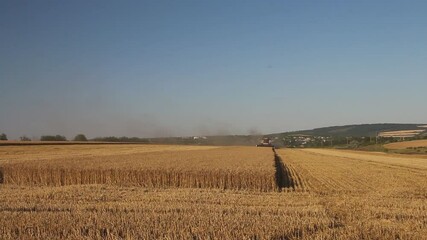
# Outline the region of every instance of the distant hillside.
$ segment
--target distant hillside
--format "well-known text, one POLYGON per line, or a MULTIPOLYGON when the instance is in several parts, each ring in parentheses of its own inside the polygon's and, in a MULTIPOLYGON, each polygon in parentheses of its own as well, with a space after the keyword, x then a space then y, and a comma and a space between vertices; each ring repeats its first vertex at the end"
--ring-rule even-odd
MULTIPOLYGON (((124 137, 101 137, 90 139, 90 142, 100 142, 134 143, 153 144, 167 144, 190 145, 219 145, 223 146, 234 145, 241 145, 254 146, 260 142, 265 135, 273 139, 275 144, 281 144, 283 139, 287 136, 300 135, 308 135, 317 137, 319 138, 313 138, 309 141, 318 141, 319 146, 323 146, 324 142, 333 140, 335 144, 341 144, 342 141, 346 143, 345 137, 366 137, 375 136, 379 133, 384 132, 388 132, 410 130, 418 134, 419 130, 425 130, 420 136, 427 136, 427 124, 362 124, 360 125, 353 125, 326 127, 309 130, 304 130, 264 135, 239 135, 205 136, 170 137, 152 138, 124 137), (327 138, 322 138, 325 137, 331 137, 335 139, 327 138)), ((306 141, 308 140, 304 138, 297 140, 306 141)), ((407 132, 398 134, 409 134, 407 132)), ((386 135, 391 133, 382 133, 386 135)), ((318 146, 313 144, 309 146, 318 146)))
POLYGON ((427 130, 426 124, 403 124, 386 123, 382 124, 364 124, 356 125, 334 126, 330 127, 318 128, 310 130, 305 130, 272 134, 268 135, 272 137, 277 137, 293 135, 306 135, 321 136, 344 137, 355 137, 372 136, 376 136, 380 132, 390 131, 413 130, 427 130))

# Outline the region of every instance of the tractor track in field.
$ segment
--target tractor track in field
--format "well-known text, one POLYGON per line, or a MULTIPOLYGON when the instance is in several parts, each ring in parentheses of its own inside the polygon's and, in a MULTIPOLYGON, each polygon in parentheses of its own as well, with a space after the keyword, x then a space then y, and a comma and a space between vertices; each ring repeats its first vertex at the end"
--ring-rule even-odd
POLYGON ((278 191, 281 192, 284 188, 291 189, 295 190, 296 184, 289 170, 289 169, 284 163, 281 158, 276 152, 274 148, 273 149, 274 155, 274 159, 276 171, 275 176, 276 180, 276 184, 278 188, 278 191))
POLYGON ((4 168, 0 167, 0 184, 3 184, 4 182, 4 176, 3 169, 4 168))

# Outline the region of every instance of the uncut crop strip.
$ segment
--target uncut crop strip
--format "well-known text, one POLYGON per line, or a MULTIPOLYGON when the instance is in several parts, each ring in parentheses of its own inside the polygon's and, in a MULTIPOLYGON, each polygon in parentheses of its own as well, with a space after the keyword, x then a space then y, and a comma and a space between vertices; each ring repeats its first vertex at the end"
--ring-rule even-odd
POLYGON ((217 149, 203 150, 158 152, 109 156, 76 157, 36 161, 31 160, 15 163, 3 164, 2 168, 4 184, 58 186, 81 184, 103 184, 160 188, 176 187, 181 188, 211 188, 240 190, 273 191, 277 189, 274 170, 273 155, 270 149, 266 149, 238 147, 226 147, 217 149))
POLYGON ((171 187, 190 188, 208 188, 231 189, 239 190, 241 189, 267 191, 275 190, 276 186, 274 181, 274 177, 267 173, 260 172, 260 173, 240 171, 208 170, 192 171, 185 171, 156 169, 131 170, 125 169, 121 170, 113 169, 109 170, 95 169, 77 169, 45 168, 34 168, 18 166, 6 166, 4 169, 4 184, 32 185, 57 186, 80 184, 104 184, 147 187, 154 188, 158 187, 163 188, 171 187))

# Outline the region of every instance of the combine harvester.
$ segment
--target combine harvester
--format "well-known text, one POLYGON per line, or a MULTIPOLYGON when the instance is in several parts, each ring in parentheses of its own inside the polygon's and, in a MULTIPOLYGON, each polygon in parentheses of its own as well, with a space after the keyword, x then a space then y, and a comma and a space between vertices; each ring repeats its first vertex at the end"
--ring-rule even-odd
POLYGON ((274 144, 273 146, 272 141, 270 138, 266 137, 264 137, 260 143, 255 146, 260 147, 270 147, 274 148, 274 144))

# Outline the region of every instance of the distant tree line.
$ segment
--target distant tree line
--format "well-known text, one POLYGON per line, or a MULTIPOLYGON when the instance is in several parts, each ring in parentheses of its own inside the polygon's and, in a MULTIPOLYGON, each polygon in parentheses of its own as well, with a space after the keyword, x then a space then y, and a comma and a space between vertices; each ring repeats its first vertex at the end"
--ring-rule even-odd
MULTIPOLYGON (((40 137, 40 141, 67 141, 67 138, 65 136, 61 135, 45 135, 40 137)), ((77 134, 73 139, 73 141, 88 141, 88 140, 84 134, 77 134)))
POLYGON ((106 142, 134 142, 143 143, 147 143, 150 141, 147 139, 135 137, 124 137, 126 136, 120 137, 110 136, 108 137, 98 137, 91 139, 91 141, 106 142))
MULTIPOLYGON (((25 135, 24 135, 20 137, 20 140, 23 141, 30 141, 32 140, 25 135)), ((0 134, 0 140, 8 140, 7 135, 5 133, 1 133, 3 134, 0 134)))
POLYGON ((79 134, 75 136, 74 141, 88 141, 88 140, 84 134, 79 134))
POLYGON ((3 134, 0 134, 0 140, 8 140, 7 135, 5 133, 1 133, 3 134))
POLYGON ((20 141, 31 141, 31 139, 25 135, 24 135, 20 137, 20 141))
MULTIPOLYGON (((72 140, 82 142, 87 141, 110 142, 150 143, 167 144, 203 145, 255 145, 259 140, 259 136, 222 136, 198 137, 176 137, 154 138, 123 137, 110 136, 106 137, 97 137, 89 140, 84 134, 77 134, 72 140)), ((371 136, 359 137, 332 137, 310 136, 311 140, 304 144, 304 147, 338 147, 356 148, 371 145, 388 143, 401 141, 404 139, 389 137, 375 137, 371 136)), ((298 137, 288 136, 284 135, 280 140, 276 141, 287 147, 300 147, 301 143, 298 139, 298 137)), ((45 135, 40 137, 40 141, 67 141, 66 137, 62 135, 45 135)), ((427 132, 410 138, 405 138, 404 141, 423 139, 427 139, 427 132)), ((6 133, 0 133, 0 140, 8 140, 6 133)), ((31 139, 25 135, 20 137, 20 141, 31 141, 31 139)))
MULTIPOLYGON (((73 139, 73 141, 81 141, 79 142, 88 141, 110 142, 131 142, 146 143, 151 142, 147 139, 135 137, 124 137, 126 136, 120 137, 111 136, 107 137, 100 137, 94 138, 89 140, 84 134, 77 134, 73 139)), ((40 137, 40 141, 67 141, 66 137, 62 135, 44 135, 40 137)), ((24 135, 20 137, 20 141, 31 141, 31 139, 25 135, 24 135)), ((0 136, 0 140, 8 140, 7 136, 5 133, 1 133, 0 136)))
POLYGON ((66 137, 61 135, 45 135, 40 137, 40 141, 67 141, 66 137))

